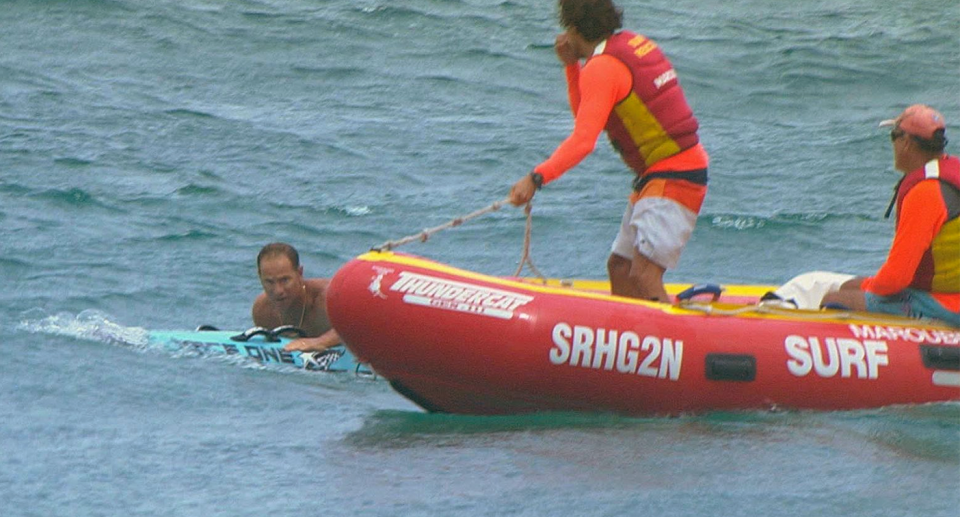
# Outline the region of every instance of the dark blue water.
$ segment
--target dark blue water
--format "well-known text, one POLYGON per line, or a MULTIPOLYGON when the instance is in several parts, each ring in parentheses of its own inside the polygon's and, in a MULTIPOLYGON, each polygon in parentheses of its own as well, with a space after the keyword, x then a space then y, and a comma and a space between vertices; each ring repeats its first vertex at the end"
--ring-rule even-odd
MULTIPOLYGON (((551 48, 557 28, 552 3, 528 0, 292 1, 1 0, 0 5, 0 352, 0 516, 92 515, 785 515, 955 516, 960 505, 960 407, 953 404, 847 413, 721 414, 669 419, 630 419, 601 415, 540 415, 502 419, 426 415, 380 382, 180 354, 138 345, 145 328, 248 327, 250 303, 259 290, 253 258, 264 243, 280 239, 298 245, 308 276, 325 276, 372 245, 416 232, 502 199, 514 181, 550 153, 571 128, 560 67, 551 48)), ((875 125, 916 101, 935 105, 951 122, 960 121, 960 10, 954 0, 746 2, 624 1, 626 26, 656 39, 673 60, 702 126, 701 136, 712 157, 710 194, 680 265, 667 280, 776 283, 813 268, 867 274, 880 267, 891 239, 892 223, 881 217, 896 177, 887 135, 875 125)), ((601 278, 631 178, 603 141, 592 156, 536 197, 532 252, 535 264, 549 276, 601 278)), ((522 212, 507 208, 404 250, 497 276, 515 271, 523 239, 522 212)))

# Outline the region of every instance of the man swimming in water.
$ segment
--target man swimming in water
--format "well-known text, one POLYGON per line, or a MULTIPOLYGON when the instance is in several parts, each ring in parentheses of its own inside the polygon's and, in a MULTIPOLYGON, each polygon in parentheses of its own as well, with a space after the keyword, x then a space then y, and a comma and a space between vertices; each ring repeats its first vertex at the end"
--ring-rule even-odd
POLYGON ((277 242, 263 246, 257 258, 258 276, 264 291, 255 299, 252 309, 252 317, 255 325, 270 329, 285 325, 292 325, 302 330, 306 336, 295 340, 285 346, 285 350, 307 352, 322 351, 341 343, 340 337, 330 324, 326 309, 325 295, 329 280, 321 278, 305 279, 297 250, 289 244, 277 242))

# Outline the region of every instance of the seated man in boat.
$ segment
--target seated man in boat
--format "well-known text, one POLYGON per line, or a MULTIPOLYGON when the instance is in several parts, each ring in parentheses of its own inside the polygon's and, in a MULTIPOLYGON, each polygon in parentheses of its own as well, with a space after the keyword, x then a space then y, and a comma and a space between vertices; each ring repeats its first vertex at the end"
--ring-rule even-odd
POLYGON ((612 294, 670 302, 662 281, 666 269, 675 267, 692 232, 706 192, 708 156, 698 137, 698 122, 687 102, 672 65, 656 43, 644 36, 621 30, 622 12, 611 0, 559 0, 559 19, 565 31, 556 37, 555 52, 565 68, 569 101, 575 118, 573 131, 556 149, 550 157, 513 185, 508 199, 516 207, 529 202, 540 188, 558 178, 591 153, 601 132, 605 130, 614 147, 634 174, 633 189, 607 264, 612 294))
POLYGON ((272 243, 263 247, 257 257, 258 275, 264 291, 255 299, 252 309, 253 325, 271 329, 284 325, 292 325, 302 330, 306 336, 295 340, 285 346, 287 351, 322 351, 340 343, 340 337, 330 324, 326 310, 325 294, 328 283, 327 279, 317 278, 305 279, 297 250, 291 245, 284 243, 272 243))
POLYGON ((905 174, 899 183, 886 215, 896 206, 897 221, 894 239, 886 261, 873 277, 848 280, 838 291, 823 296, 822 305, 838 304, 850 309, 904 315, 909 317, 938 319, 960 327, 960 160, 945 153, 945 122, 942 115, 928 106, 912 105, 895 119, 883 121, 880 126, 892 126, 891 137, 895 168, 905 174))

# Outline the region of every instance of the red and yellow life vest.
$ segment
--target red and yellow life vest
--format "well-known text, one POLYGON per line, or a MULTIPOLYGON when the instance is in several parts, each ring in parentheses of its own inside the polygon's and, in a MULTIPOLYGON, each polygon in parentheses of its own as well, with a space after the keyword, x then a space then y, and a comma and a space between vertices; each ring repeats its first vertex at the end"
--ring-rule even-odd
POLYGON ((680 86, 674 69, 655 42, 643 36, 626 31, 622 31, 608 38, 602 53, 613 57, 624 63, 632 74, 633 84, 630 94, 616 105, 606 125, 605 129, 613 145, 628 166, 640 175, 654 164, 695 146, 699 143, 698 124, 680 86))
POLYGON ((923 167, 907 174, 898 187, 896 201, 898 223, 901 213, 902 203, 908 192, 923 180, 936 179, 941 182, 941 191, 947 211, 947 219, 924 254, 911 283, 910 287, 928 292, 945 293, 960 293, 960 158, 945 155, 938 160, 932 160, 923 167))

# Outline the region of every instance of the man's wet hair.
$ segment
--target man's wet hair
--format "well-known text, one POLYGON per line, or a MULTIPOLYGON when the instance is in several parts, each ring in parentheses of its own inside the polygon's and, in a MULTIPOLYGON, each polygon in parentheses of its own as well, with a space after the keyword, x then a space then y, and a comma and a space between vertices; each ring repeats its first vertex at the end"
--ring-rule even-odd
POLYGON ((622 9, 616 6, 612 0, 558 0, 560 25, 566 28, 575 28, 580 35, 589 42, 600 41, 610 36, 622 27, 622 9))
POLYGON ((286 256, 290 261, 294 269, 298 269, 300 265, 298 252, 294 247, 288 244, 280 242, 275 242, 266 245, 262 248, 257 257, 257 270, 259 275, 261 260, 266 257, 270 257, 280 255, 286 256))

